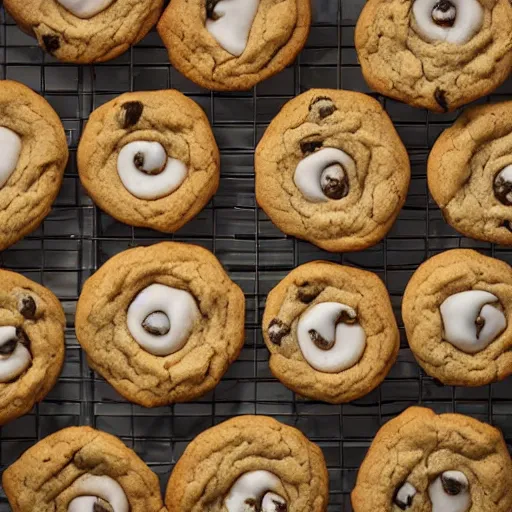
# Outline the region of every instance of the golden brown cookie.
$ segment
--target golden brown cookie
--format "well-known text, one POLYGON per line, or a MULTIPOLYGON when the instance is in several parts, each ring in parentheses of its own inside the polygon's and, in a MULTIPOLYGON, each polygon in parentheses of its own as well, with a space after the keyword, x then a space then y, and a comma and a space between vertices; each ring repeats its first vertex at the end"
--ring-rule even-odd
POLYGON ((491 426, 469 417, 457 414, 436 415, 432 410, 418 407, 411 407, 382 427, 375 438, 359 471, 356 486, 352 494, 353 512, 398 512, 402 511, 419 512, 510 512, 512 505, 512 462, 501 433, 491 426))
POLYGON ((3 473, 2 484, 14 512, 166 512, 161 497, 158 478, 132 450, 126 447, 122 441, 111 435, 86 426, 66 428, 45 438, 29 449, 3 473))
POLYGON ((1 79, 0 87, 0 251, 18 241, 38 227, 41 222, 48 214, 59 191, 68 157, 67 141, 62 124, 58 116, 46 100, 21 83, 1 79))
POLYGON ((147 227, 166 232, 174 232, 196 215, 206 205, 217 189, 219 183, 220 165, 219 152, 207 118, 202 109, 194 102, 176 90, 160 91, 126 93, 98 108, 91 114, 79 145, 77 155, 80 178, 86 190, 100 207, 115 218, 130 225, 147 227))
POLYGON ((402 308, 402 314, 409 344, 418 362, 427 373, 445 384, 471 386, 479 386, 503 379, 512 373, 512 268, 505 262, 482 255, 473 250, 455 249, 434 256, 421 265, 411 278, 405 290, 402 308))
POLYGON ((483 240, 512 246, 512 101, 498 104, 481 106, 467 110, 453 126, 444 131, 435 144, 430 155, 428 163, 428 184, 432 196, 441 209, 447 222, 464 235, 483 240))
POLYGON ((4 4, 7 10, 24 31, 36 37, 41 48, 61 61, 80 63, 102 62, 115 58, 126 51, 145 36, 157 21, 163 6, 163 0, 5 0, 4 4))
POLYGON ((379 103, 371 97, 355 92, 324 89, 313 89, 289 101, 270 124, 257 148, 255 160, 256 188, 257 201, 271 219, 283 232, 309 241, 328 251, 354 251, 363 249, 380 241, 390 229, 405 201, 410 179, 410 166, 407 153, 390 119, 379 103))
POLYGON ((30 411, 34 405, 42 400, 55 385, 63 365, 65 349, 64 337, 65 319, 64 313, 59 301, 51 291, 19 274, 0 269, 0 426, 30 411))
POLYGON ((323 455, 319 447, 312 443, 298 430, 265 416, 239 416, 207 430, 194 439, 189 445, 175 467, 168 484, 165 501, 169 512, 323 512, 327 510, 328 498, 328 474, 323 455))
POLYGON ((378 92, 414 106, 427 108, 437 112, 450 111, 494 91, 508 76, 512 66, 512 39, 510 29, 512 25, 512 6, 509 0, 368 0, 356 26, 355 43, 364 76, 369 85, 378 92))
POLYGON ((85 284, 77 304, 76 329, 78 340, 87 353, 89 364, 109 382, 126 399, 147 407, 151 407, 192 400, 214 388, 232 362, 238 357, 244 342, 245 299, 241 289, 231 281, 214 255, 202 247, 172 242, 164 242, 152 246, 130 249, 110 258, 85 284))
POLYGON ((263 318, 263 336, 270 353, 270 367, 273 374, 285 385, 303 396, 333 403, 347 402, 367 394, 382 382, 396 359, 399 348, 399 334, 387 291, 383 283, 375 274, 354 268, 323 261, 315 261, 301 266, 292 271, 269 293, 263 318))
POLYGON ((214 90, 246 90, 281 71, 295 60, 305 43, 309 33, 311 18, 310 0, 173 0, 163 14, 157 26, 159 34, 167 48, 171 63, 188 78, 203 87, 214 90))

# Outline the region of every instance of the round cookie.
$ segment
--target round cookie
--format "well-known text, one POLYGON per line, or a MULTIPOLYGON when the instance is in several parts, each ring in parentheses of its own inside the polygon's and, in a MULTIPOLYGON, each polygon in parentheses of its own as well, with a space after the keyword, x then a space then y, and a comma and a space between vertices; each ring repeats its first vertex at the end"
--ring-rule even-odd
POLYGON ((126 93, 98 108, 91 114, 78 148, 77 158, 81 182, 89 194, 100 207, 115 218, 130 225, 147 227, 166 232, 174 232, 196 215, 206 205, 217 189, 220 175, 220 158, 218 149, 206 115, 197 104, 176 90, 126 93))
POLYGON ((510 512, 512 505, 512 462, 502 435, 498 430, 486 424, 469 417, 457 414, 445 414, 437 415, 431 410, 412 406, 399 416, 386 423, 378 432, 359 471, 355 488, 351 495, 354 512, 398 512, 402 511, 419 512, 510 512))
POLYGON ((35 404, 41 401, 55 385, 63 365, 65 350, 64 336, 65 316, 59 301, 51 291, 20 274, 0 269, 0 426, 29 412, 35 404))
POLYGON ((241 289, 231 281, 214 255, 202 247, 172 242, 164 242, 152 246, 129 249, 111 258, 85 283, 77 305, 76 330, 78 340, 86 352, 90 366, 99 373, 126 399, 147 407, 151 407, 192 400, 214 388, 232 362, 238 357, 244 342, 245 299, 241 289))
POLYGON ((169 512, 192 512, 205 510, 212 512, 326 512, 328 502, 328 475, 322 451, 298 430, 265 416, 238 416, 207 430, 195 438, 188 446, 172 472, 167 489, 165 501, 169 512))
POLYGON ((257 201, 270 218, 283 232, 309 241, 326 250, 339 252, 360 250, 375 244, 389 231, 405 201, 410 179, 410 166, 407 153, 391 121, 379 103, 371 97, 355 92, 324 89, 313 89, 289 101, 270 124, 257 148, 255 160, 256 190, 257 201))
POLYGON ((62 124, 58 116, 46 100, 21 83, 5 80, 0 80, 0 153, 2 157, 0 163, 0 251, 15 243, 37 228, 50 211, 51 206, 59 191, 68 157, 67 141, 62 124))
POLYGON ((4 4, 9 13, 24 31, 36 37, 41 48, 61 61, 85 64, 110 60, 122 54, 144 37, 158 20, 163 6, 163 0, 5 0, 4 4))
POLYGON ((405 290, 402 306, 402 314, 409 344, 418 362, 427 373, 447 385, 479 386, 503 379, 512 373, 512 268, 505 262, 485 256, 473 250, 455 249, 434 256, 423 263, 413 275, 405 290))
POLYGON ((356 27, 355 43, 363 74, 367 82, 375 91, 417 107, 421 107, 440 112, 452 111, 493 91, 508 77, 512 66, 512 39, 509 34, 512 23, 512 6, 508 0, 367 0, 356 27))
POLYGON ((367 394, 382 382, 396 359, 399 348, 399 334, 388 293, 382 281, 373 273, 329 262, 315 261, 298 267, 291 272, 269 293, 263 317, 263 336, 270 353, 270 367, 273 374, 285 385, 301 395, 333 403, 349 402, 367 394))
POLYGON ((84 426, 63 429, 45 438, 30 448, 13 464, 3 472, 2 484, 14 512, 99 512, 166 512, 161 498, 158 478, 136 454, 132 449, 127 448, 121 440, 109 434, 84 426))
POLYGON ((171 63, 188 78, 199 85, 208 89, 221 91, 230 90, 246 90, 281 71, 293 62, 305 44, 309 33, 311 18, 310 0, 173 0, 164 12, 157 25, 158 31, 168 51, 171 63))
POLYGON ((441 209, 447 222, 464 235, 491 242, 512 246, 512 101, 468 109, 453 126, 444 131, 435 144, 430 155, 428 163, 428 184, 432 196, 441 209))

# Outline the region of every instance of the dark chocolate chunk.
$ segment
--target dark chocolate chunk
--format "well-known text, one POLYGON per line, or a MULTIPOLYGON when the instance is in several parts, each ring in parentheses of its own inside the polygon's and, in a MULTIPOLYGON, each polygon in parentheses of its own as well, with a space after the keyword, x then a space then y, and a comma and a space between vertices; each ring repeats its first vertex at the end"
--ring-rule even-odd
POLYGON ((437 88, 435 92, 435 99, 436 101, 443 110, 444 112, 448 112, 449 108, 446 97, 446 93, 443 89, 437 88))
POLYGON ((335 340, 329 341, 322 337, 316 330, 312 329, 308 331, 309 335, 314 344, 320 349, 323 350, 329 350, 334 346, 335 342, 335 340))
POLYGON ((124 103, 121 107, 124 111, 124 116, 122 116, 122 125, 123 129, 127 129, 137 124, 143 112, 144 107, 142 103, 138 101, 133 101, 124 103))
POLYGON ((464 483, 456 479, 448 477, 443 474, 441 477, 441 481, 443 489, 448 495, 454 496, 460 494, 465 488, 464 483))
POLYGON ((217 20, 218 16, 215 14, 214 10, 217 4, 220 0, 207 0, 206 3, 206 9, 207 17, 208 19, 217 20))
POLYGON ((321 176, 321 187, 324 194, 329 198, 335 200, 341 199, 347 196, 349 192, 349 183, 347 174, 340 164, 332 164, 324 170, 321 176))
POLYGON ((276 345, 281 346, 282 338, 286 336, 290 333, 290 327, 279 320, 280 319, 275 318, 269 323, 268 334, 269 338, 272 343, 276 345))
POLYGON ((57 51, 60 47, 60 41, 58 36, 54 35, 44 35, 42 38, 45 49, 51 54, 52 54, 57 51))
POLYGON ((310 111, 314 108, 318 109, 318 114, 320 119, 324 119, 329 116, 333 114, 337 109, 334 103, 331 98, 327 97, 318 97, 311 103, 309 109, 310 111))
POLYGON ((29 296, 21 298, 19 309, 21 314, 27 319, 32 320, 35 318, 36 310, 36 304, 33 298, 29 296))
POLYGON ((310 154, 321 148, 323 146, 323 142, 321 141, 303 141, 300 143, 300 147, 303 154, 310 154))

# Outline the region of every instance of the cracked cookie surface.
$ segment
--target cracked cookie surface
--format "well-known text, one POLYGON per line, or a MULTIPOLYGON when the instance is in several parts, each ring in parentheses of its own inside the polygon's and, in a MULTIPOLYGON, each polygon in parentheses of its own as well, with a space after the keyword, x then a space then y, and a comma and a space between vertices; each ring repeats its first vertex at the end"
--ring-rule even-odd
MULTIPOLYGON (((483 0, 436 2, 425 0, 368 0, 356 25, 355 42, 364 77, 370 86, 380 93, 415 106, 441 112, 450 111, 492 92, 508 77, 512 66, 512 38, 510 30, 512 23, 512 6, 508 0, 483 0), (434 27, 433 37, 427 37, 421 26, 429 20, 417 19, 414 12, 416 4, 432 4, 436 10, 443 3, 455 11, 455 24, 460 15, 464 39, 454 43, 444 39, 442 30, 450 31, 450 26, 441 29, 441 35, 435 32, 441 27, 434 27), (469 31, 469 21, 461 17, 469 15, 469 9, 477 11, 478 25, 469 31)), ((433 27, 427 27, 427 34, 433 27)))
POLYGON ((406 288, 402 305, 402 314, 409 344, 418 362, 428 374, 448 385, 480 386, 503 379, 512 373, 512 268, 505 262, 485 256, 473 250, 455 249, 434 256, 421 265, 411 278, 406 288), (490 334, 483 330, 486 325, 491 329, 490 334), (492 329, 492 325, 497 325, 497 329, 492 329))
POLYGON ((0 80, 0 147, 2 152, 0 199, 0 251, 12 245, 37 228, 41 222, 50 212, 51 206, 59 191, 68 157, 67 141, 61 121, 56 113, 46 100, 21 83, 5 80, 0 80))
POLYGON ((76 328, 78 340, 87 353, 89 364, 99 373, 122 395, 130 401, 149 407, 192 400, 214 388, 229 366, 238 356, 244 341, 245 298, 239 287, 231 281, 214 255, 202 247, 172 242, 164 242, 152 246, 129 249, 109 259, 85 284, 77 306, 76 328), (168 310, 168 332, 148 334, 140 331, 140 325, 154 320, 153 327, 157 328, 159 319, 166 320, 162 314, 150 317, 152 313, 163 313, 167 306, 184 306, 184 310, 168 310), (158 303, 158 297, 153 294, 153 285, 164 285, 158 288, 164 291, 164 305, 158 303), (172 347, 165 353, 159 352, 173 333, 180 337, 171 339, 172 347), (138 327, 130 321, 142 313, 138 327))
POLYGON ((17 357, 15 347, 19 344, 25 346, 30 354, 30 364, 22 371, 11 379, 0 382, 0 426, 30 411, 35 404, 42 400, 55 385, 63 365, 65 349, 64 339, 65 317, 59 301, 51 291, 20 274, 0 269, 0 322, 2 331, 10 326, 15 328, 16 334, 10 347, 4 342, 0 348, 0 372, 4 373, 4 365, 8 363, 11 357, 17 357))
POLYGON ((437 510, 455 510, 463 512, 508 512, 512 506, 512 462, 501 433, 491 426, 469 417, 457 414, 445 414, 437 415, 429 409, 412 406, 399 416, 386 423, 378 432, 359 471, 356 486, 352 494, 352 502, 355 512, 399 512, 404 509, 413 512, 429 512, 437 510), (441 478, 443 486, 438 486, 441 478))
POLYGON ((113 0, 109 2, 103 1, 104 9, 89 18, 73 12, 88 4, 99 4, 94 0, 82 0, 78 2, 67 0, 5 0, 4 4, 7 10, 24 31, 36 37, 40 47, 61 61, 80 63, 102 62, 115 58, 126 51, 145 36, 157 21, 163 6, 163 0, 113 0), (69 10, 64 6, 69 3, 69 10))
MULTIPOLYGON (((162 16, 157 26, 159 34, 167 47, 171 63, 185 76, 201 86, 213 90, 245 90, 274 75, 292 63, 304 45, 309 33, 311 18, 310 0, 258 0, 257 10, 249 31, 244 52, 237 56, 232 54, 219 43, 208 30, 206 25, 209 14, 214 20, 218 17, 210 11, 228 4, 228 0, 217 1, 205 0, 173 0, 162 16)), ((231 24, 221 31, 225 33, 241 23, 240 14, 234 12, 231 24)), ((238 2, 242 4, 245 0, 230 0, 231 4, 238 2)))
POLYGON ((288 102, 270 124, 257 148, 255 160, 256 193, 257 201, 277 227, 286 233, 309 241, 328 251, 351 251, 360 250, 375 244, 389 231, 405 201, 410 179, 410 166, 407 153, 391 121, 379 103, 371 97, 354 92, 325 89, 313 89, 288 102))
MULTIPOLYGON (((328 476, 323 455, 319 447, 312 443, 298 430, 265 416, 239 416, 209 429, 198 436, 190 443, 174 468, 167 489, 165 502, 169 512, 201 512, 205 510, 212 512, 231 512, 241 510, 224 504, 233 494, 233 489, 240 479, 255 471, 266 471, 277 477, 274 492, 286 502, 286 508, 276 508, 271 512, 323 512, 327 510, 328 496, 328 476)), ((263 486, 258 496, 247 496, 245 500, 250 512, 260 512, 262 494, 268 490, 263 486)))
MULTIPOLYGON (((328 262, 317 261, 305 264, 292 271, 269 293, 263 319, 263 334, 266 345, 271 353, 270 366, 272 373, 285 385, 303 396, 333 403, 347 402, 365 395, 381 383, 396 359, 399 347, 399 334, 387 291, 383 283, 376 275, 369 272, 328 262), (356 323, 361 326, 366 337, 364 351, 349 362, 350 366, 341 370, 311 366, 317 362, 322 365, 322 353, 312 354, 307 351, 308 346, 301 345, 298 334, 301 320, 324 303, 336 303, 345 305, 354 310, 356 323)), ((357 337, 348 330, 336 335, 336 344, 351 345, 356 343, 357 337)), ((325 356, 331 361, 338 357, 332 347, 325 351, 325 356)), ((325 328, 326 318, 319 316, 317 330, 325 328)), ((316 341, 305 339, 306 344, 316 341)), ((341 358, 348 356, 342 353, 341 358)))
POLYGON ((102 496, 91 508, 76 508, 75 510, 95 512, 105 512, 129 510, 131 512, 166 512, 161 498, 158 478, 132 450, 126 447, 121 440, 109 434, 87 427, 70 427, 48 436, 30 448, 13 464, 3 472, 2 484, 14 512, 69 512, 71 503, 83 497, 98 496, 90 482, 102 478, 104 484, 98 489, 102 496), (114 496, 110 504, 106 496, 114 496), (121 507, 127 500, 128 508, 121 507))
POLYGON ((505 245, 512 245, 512 196, 508 196, 512 190, 512 173, 508 177, 508 172, 512 171, 512 102, 505 102, 477 107, 466 111, 453 126, 444 131, 435 144, 430 155, 428 163, 428 185, 433 198, 440 207, 447 222, 464 235, 475 238, 505 245))
POLYGON ((176 90, 127 93, 96 109, 90 117, 79 145, 77 156, 80 178, 88 193, 101 208, 117 219, 130 225, 147 227, 166 232, 174 232, 196 215, 206 204, 218 188, 220 169, 220 155, 209 122, 203 111, 196 103, 176 90), (144 162, 137 162, 137 155, 146 156, 146 162, 159 158, 159 149, 168 162, 155 170, 143 170, 144 162), (133 147, 132 160, 123 155, 133 147), (144 149, 140 142, 151 145, 144 149))

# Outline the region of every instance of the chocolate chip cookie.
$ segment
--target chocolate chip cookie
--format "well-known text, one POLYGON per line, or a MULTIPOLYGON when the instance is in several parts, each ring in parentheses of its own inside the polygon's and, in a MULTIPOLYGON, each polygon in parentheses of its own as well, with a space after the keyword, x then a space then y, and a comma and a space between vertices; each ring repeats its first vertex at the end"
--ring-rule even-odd
POLYGON ((2 484, 14 512, 166 512, 161 498, 158 478, 135 453, 116 437, 89 427, 71 427, 59 431, 45 438, 25 452, 22 456, 3 473, 2 484))
POLYGON ((512 268, 504 262, 480 254, 473 250, 455 249, 434 256, 421 265, 410 280, 404 294, 402 313, 409 344, 418 362, 428 374, 446 384, 470 386, 479 386, 503 379, 512 373, 512 268))
POLYGON ((373 245, 382 239, 391 227, 405 201, 410 179, 410 166, 407 153, 391 121, 379 103, 371 97, 355 92, 321 89, 313 89, 289 101, 269 126, 257 148, 255 162, 257 201, 277 227, 286 233, 309 241, 328 251, 357 251, 373 245))
POLYGON ((36 37, 41 48, 61 61, 80 63, 102 62, 115 58, 126 51, 145 36, 157 21, 163 6, 163 0, 4 0, 4 4, 9 13, 24 31, 36 37))
POLYGON ((188 78, 203 87, 214 90, 246 90, 281 71, 293 61, 304 46, 309 33, 311 18, 310 0, 173 0, 162 16, 156 28, 168 50, 171 63, 188 78))
POLYGON ((42 400, 55 385, 63 365, 65 349, 64 338, 65 316, 59 301, 51 291, 20 274, 0 269, 0 426, 30 411, 34 405, 42 400))
POLYGON ((491 242, 512 246, 512 135, 512 101, 468 109, 458 120, 439 137, 432 150, 428 164, 428 184, 432 196, 441 209, 447 222, 464 235, 491 242))
POLYGON ((229 366, 238 356, 244 342, 245 299, 241 289, 231 281, 214 255, 202 247, 172 242, 164 242, 152 246, 130 249, 110 258, 85 284, 77 304, 76 329, 78 340, 86 352, 90 366, 99 373, 126 399, 147 407, 151 407, 192 400, 214 388, 229 366))
POLYGON ((79 173, 83 185, 98 206, 117 219, 130 225, 147 227, 166 232, 174 232, 196 215, 206 205, 217 189, 220 175, 220 158, 218 149, 206 115, 196 103, 176 90, 126 93, 95 110, 91 115, 84 131, 77 153, 79 173))
POLYGON ((349 402, 368 393, 381 383, 396 359, 399 348, 399 333, 387 291, 381 280, 373 273, 328 262, 317 261, 302 265, 291 272, 269 293, 263 318, 263 336, 270 353, 270 367, 273 374, 285 385, 303 396, 333 403, 349 402))
POLYGON ((512 6, 509 0, 368 0, 356 26, 355 42, 364 77, 370 86, 378 92, 409 104, 439 112, 451 111, 491 92, 506 80, 512 67, 512 39, 509 32, 512 22, 512 6))
POLYGON ((352 502, 355 512, 398 512, 402 511, 461 512, 510 512, 512 505, 512 462, 502 435, 498 430, 486 424, 469 417, 457 414, 436 415, 432 410, 413 406, 399 416, 388 422, 377 434, 359 471, 356 486, 352 494, 352 502))
POLYGON ((21 83, 1 79, 0 87, 0 251, 15 243, 38 227, 51 210, 51 206, 59 191, 68 157, 67 141, 62 124, 58 116, 46 100, 21 83))
POLYGON ((198 511, 221 512, 326 512, 328 502, 328 473, 320 448, 311 442, 298 430, 265 416, 239 416, 207 430, 194 439, 189 445, 175 467, 168 484, 165 501, 169 512, 189 512, 198 511))

